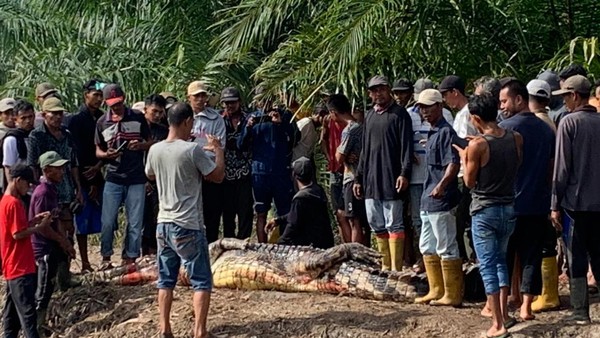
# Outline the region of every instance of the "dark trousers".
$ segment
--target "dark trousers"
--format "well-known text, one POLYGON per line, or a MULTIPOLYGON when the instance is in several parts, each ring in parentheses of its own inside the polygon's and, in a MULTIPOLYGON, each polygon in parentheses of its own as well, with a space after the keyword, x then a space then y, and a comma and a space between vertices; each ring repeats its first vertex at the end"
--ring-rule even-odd
POLYGON ((594 277, 600 281, 600 212, 592 212, 566 211, 572 220, 570 231, 570 236, 567 252, 571 276, 570 274, 571 279, 578 278, 586 278, 588 269, 588 257, 594 277))
POLYGON ((54 285, 53 281, 57 274, 58 266, 59 262, 69 259, 63 252, 58 252, 59 248, 55 252, 36 259, 37 271, 37 287, 35 295, 36 305, 36 310, 47 309, 54 290, 54 285))
POLYGON ((149 194, 147 193, 145 197, 144 212, 143 224, 142 241, 141 245, 142 249, 142 255, 155 254, 157 249, 156 233, 159 202, 158 199, 158 192, 155 185, 153 183, 153 190, 149 194))
POLYGON ((515 256, 519 257, 522 278, 520 290, 522 294, 540 295, 542 286, 541 268, 542 256, 542 248, 544 241, 544 237, 549 221, 547 215, 524 215, 517 216, 515 229, 509 240, 507 255, 507 264, 509 275, 512 280, 512 273, 515 262, 515 256))
POLYGON ((547 221, 543 231, 542 240, 542 258, 555 257, 558 255, 558 239, 561 234, 557 232, 553 225, 551 221, 547 221))
POLYGON ((39 334, 37 330, 37 320, 35 295, 36 291, 36 274, 29 274, 6 282, 6 297, 3 317, 4 321, 4 338, 17 338, 22 328, 25 338, 38 338, 39 334))
POLYGON ((217 240, 219 235, 220 220, 223 208, 223 185, 204 180, 202 184, 203 214, 206 231, 207 242, 211 243, 217 240))
POLYGON ((465 186, 463 178, 459 178, 459 189, 461 192, 461 199, 456 210, 456 239, 458 244, 460 257, 464 260, 473 259, 475 258, 475 249, 473 243, 473 237, 471 231, 471 219, 470 210, 471 198, 470 189, 465 186), (465 237, 468 237, 468 244, 471 250, 472 254, 469 256, 466 249, 465 237))
POLYGON ((224 200, 223 207, 223 219, 224 237, 231 238, 245 239, 250 237, 252 232, 253 216, 253 205, 252 182, 250 178, 237 180, 222 182, 224 200), (236 215, 237 217, 237 235, 236 232, 236 215))

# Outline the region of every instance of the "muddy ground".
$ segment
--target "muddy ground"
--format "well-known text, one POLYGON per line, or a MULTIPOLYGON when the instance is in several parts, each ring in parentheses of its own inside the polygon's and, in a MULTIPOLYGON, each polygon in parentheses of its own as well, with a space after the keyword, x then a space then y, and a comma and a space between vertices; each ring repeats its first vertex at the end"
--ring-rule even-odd
MULTIPOLYGON (((291 294, 269 291, 244 291, 219 289, 214 291, 209 316, 209 328, 216 337, 258 338, 263 337, 312 337, 316 338, 359 337, 481 337, 490 321, 478 316, 483 303, 467 304, 462 308, 438 308, 408 304, 362 300, 348 297, 317 294, 291 294)), ((155 287, 151 285, 128 287, 105 285, 90 289, 80 288, 57 294, 51 304, 49 328, 53 331, 52 337, 116 337, 120 338, 157 337, 158 313, 155 287)), ((519 324, 512 329, 513 337, 600 337, 600 323, 583 327, 567 325, 560 320, 567 315, 567 309, 559 311, 539 314, 537 320, 519 324)), ((172 316, 175 337, 191 337, 193 314, 190 289, 181 287, 176 290, 172 316)), ((592 298, 592 318, 596 323, 600 322, 600 298, 592 298)), ((568 298, 563 296, 562 302, 565 307, 568 303, 568 298)), ((72 270, 78 270, 79 264, 75 262, 72 270)))

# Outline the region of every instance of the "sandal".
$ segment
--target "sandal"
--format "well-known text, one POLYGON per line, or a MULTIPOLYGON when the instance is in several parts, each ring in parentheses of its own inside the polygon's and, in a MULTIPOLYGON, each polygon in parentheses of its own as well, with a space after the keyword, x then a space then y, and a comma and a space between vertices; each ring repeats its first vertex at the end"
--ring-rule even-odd
MULTIPOLYGON (((511 317, 510 316, 508 320, 503 323, 505 324, 503 324, 506 329, 509 329, 515 326, 518 322, 515 318, 511 317)), ((501 336, 499 337, 503 337, 505 336, 501 336)))

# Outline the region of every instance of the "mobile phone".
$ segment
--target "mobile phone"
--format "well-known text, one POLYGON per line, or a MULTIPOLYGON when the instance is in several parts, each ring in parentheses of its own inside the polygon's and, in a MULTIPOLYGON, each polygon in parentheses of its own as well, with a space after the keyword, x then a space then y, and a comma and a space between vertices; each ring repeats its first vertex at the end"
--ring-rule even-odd
POLYGON ((452 138, 451 143, 454 145, 456 145, 463 149, 467 147, 469 143, 469 141, 458 136, 459 135, 454 134, 454 135, 452 138))
POLYGON ((116 150, 116 152, 121 152, 128 146, 129 142, 129 140, 125 140, 116 150))
POLYGON ((272 116, 268 115, 262 115, 254 118, 255 122, 254 123, 256 124, 268 122, 272 122, 272 116))

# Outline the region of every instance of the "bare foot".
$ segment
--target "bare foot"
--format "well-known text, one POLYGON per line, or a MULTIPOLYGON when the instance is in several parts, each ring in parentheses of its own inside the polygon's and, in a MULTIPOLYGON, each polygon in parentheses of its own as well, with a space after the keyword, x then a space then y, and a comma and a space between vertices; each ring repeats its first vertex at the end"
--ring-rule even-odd
POLYGON ((508 331, 503 326, 500 328, 499 329, 493 326, 486 332, 486 336, 489 337, 497 337, 502 335, 506 333, 508 331))
POLYGON ((536 318, 535 315, 534 315, 530 313, 526 313, 522 311, 521 310, 520 317, 523 321, 527 321, 534 320, 536 318))
POLYGON ((492 318, 492 312, 490 308, 489 309, 487 302, 484 307, 482 309, 480 313, 481 315, 482 316, 486 318, 492 318))

